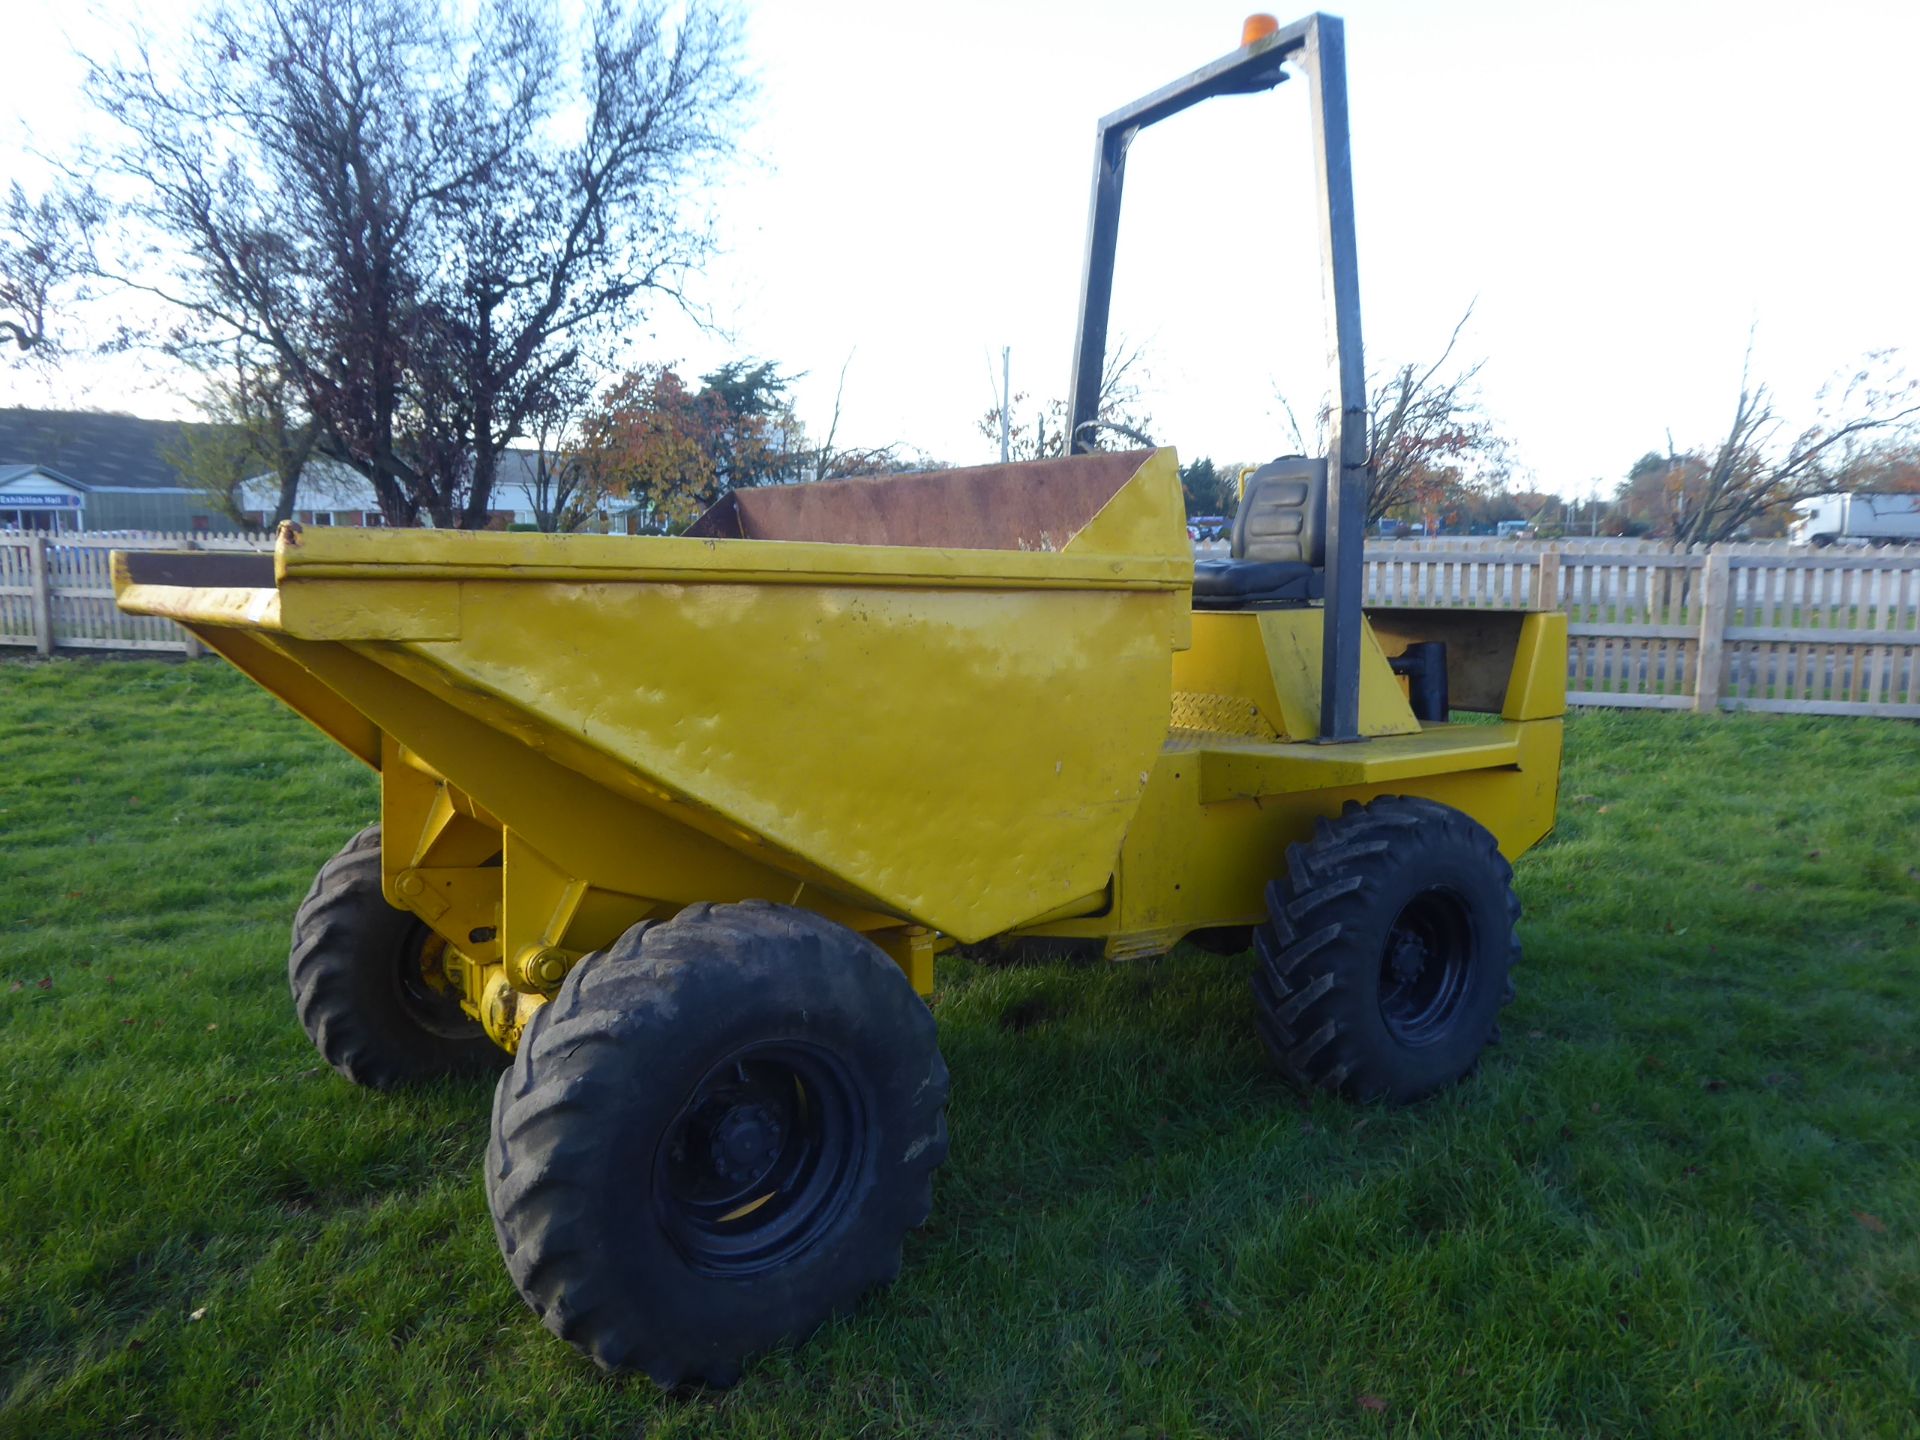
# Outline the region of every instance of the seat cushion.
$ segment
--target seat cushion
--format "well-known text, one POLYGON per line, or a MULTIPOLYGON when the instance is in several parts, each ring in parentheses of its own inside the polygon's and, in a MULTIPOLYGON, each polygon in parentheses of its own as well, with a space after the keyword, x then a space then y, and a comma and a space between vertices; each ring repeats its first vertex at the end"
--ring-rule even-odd
POLYGON ((1303 604, 1322 595, 1321 573, 1313 566, 1302 562, 1230 560, 1201 560, 1195 561, 1193 595, 1196 608, 1240 608, 1259 605, 1303 604))
POLYGON ((1263 562, 1302 562, 1317 566, 1324 565, 1327 470, 1326 460, 1287 455, 1258 468, 1245 481, 1235 520, 1231 553, 1235 558, 1263 562))

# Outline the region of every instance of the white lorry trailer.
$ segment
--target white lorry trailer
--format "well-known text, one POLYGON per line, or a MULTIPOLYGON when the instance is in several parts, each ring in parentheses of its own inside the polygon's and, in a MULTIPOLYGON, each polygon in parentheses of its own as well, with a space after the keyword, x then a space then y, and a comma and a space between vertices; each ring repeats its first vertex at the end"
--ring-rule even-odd
POLYGON ((1837 543, 1866 544, 1920 544, 1920 494, 1853 492, 1821 495, 1794 503, 1795 518, 1789 528, 1789 539, 1795 545, 1825 546, 1837 543))

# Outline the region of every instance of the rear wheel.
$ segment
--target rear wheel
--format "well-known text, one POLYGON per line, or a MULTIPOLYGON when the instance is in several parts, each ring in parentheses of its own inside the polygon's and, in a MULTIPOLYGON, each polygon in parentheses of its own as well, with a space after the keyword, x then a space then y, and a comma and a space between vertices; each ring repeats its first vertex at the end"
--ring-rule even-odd
POLYGON ((691 907, 666 924, 643 924, 573 968, 553 1002, 535 1012, 496 1094, 485 1184, 500 1246, 518 1291, 549 1328, 609 1370, 642 1369, 663 1385, 733 1383, 745 1357, 811 1330, 899 1272, 904 1234, 927 1218, 933 1171, 945 1157, 947 1077, 931 1015, 897 966, 863 937, 808 912, 761 902, 691 907))
POLYGON ((416 916, 388 905, 381 886, 380 826, 361 831, 320 869, 294 920, 288 975, 298 1017, 316 1049, 332 1068, 354 1083, 382 1090, 446 1075, 495 1073, 508 1058, 451 994, 430 983, 426 963, 440 941, 416 916))
POLYGON ((1497 1033, 1497 1012, 1512 995, 1510 971, 1521 955, 1515 928, 1520 912, 1509 867, 1492 835, 1470 817, 1437 802, 1413 797, 1383 797, 1364 806, 1351 802, 1338 820, 1318 820, 1312 841, 1289 846, 1286 876, 1268 887, 1269 921, 1256 931, 1255 1003, 1260 1032, 1279 1071, 1298 1086, 1330 1089, 1357 1099, 1405 1103, 1422 1097, 1462 1077, 1497 1033))

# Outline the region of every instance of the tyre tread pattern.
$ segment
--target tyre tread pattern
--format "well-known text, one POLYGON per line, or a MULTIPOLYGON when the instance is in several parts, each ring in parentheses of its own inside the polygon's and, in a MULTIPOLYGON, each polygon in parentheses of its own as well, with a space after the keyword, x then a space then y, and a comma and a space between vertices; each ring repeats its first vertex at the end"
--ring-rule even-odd
POLYGON ((380 970, 414 924, 413 916, 387 905, 381 886, 381 828, 377 823, 360 831, 320 868, 293 921, 287 973, 298 1018, 319 1054, 334 1070, 353 1083, 375 1089, 391 1089, 448 1075, 493 1073, 507 1058, 475 1021, 471 1037, 460 1038, 434 1033, 413 1022, 401 1007, 389 977, 380 970))
MULTIPOLYGON (((1500 1007, 1514 996, 1510 970, 1522 959, 1517 924, 1522 910, 1512 885, 1512 870, 1491 833, 1462 812, 1422 797, 1383 796, 1364 805, 1351 800, 1337 819, 1317 818, 1311 839, 1288 846, 1286 874, 1265 890, 1269 918, 1255 933, 1256 970, 1253 982, 1256 1028, 1280 1074, 1299 1089, 1329 1089, 1359 1100, 1387 1099, 1400 1104, 1420 1098, 1433 1087, 1409 1089, 1356 1030, 1350 998, 1341 993, 1357 981, 1341 941, 1374 915, 1379 888, 1408 846, 1461 847, 1476 855, 1504 892, 1506 929, 1492 944, 1505 951, 1500 1007)), ((1481 1043, 1497 1040, 1498 1024, 1491 1024, 1481 1043)))
POLYGON ((636 925, 606 950, 589 955, 576 966, 553 1001, 534 1012, 496 1092, 485 1179, 497 1239, 517 1290, 549 1329, 609 1371, 641 1369, 666 1388, 695 1384, 721 1388, 736 1382, 746 1353, 850 1311, 864 1293, 898 1277, 906 1232, 925 1223, 932 1205, 932 1176, 948 1152, 945 1112, 949 1082, 933 1019, 890 959, 861 936, 803 910, 750 900, 732 905, 691 905, 668 923, 636 925), (881 981, 884 993, 901 990, 914 1003, 899 1007, 895 1022, 911 1032, 908 1049, 931 1058, 912 1105, 928 1127, 918 1149, 898 1167, 884 1211, 841 1246, 843 1263, 810 1294, 790 1294, 777 1334, 753 1335, 745 1344, 707 1334, 691 1318, 651 1314, 648 1296, 623 1293, 595 1237, 596 1169, 592 1157, 626 1102, 619 1085, 606 1077, 630 1073, 633 1052, 674 1033, 675 969, 683 965, 725 966, 730 958, 766 949, 771 940, 809 985, 881 981))

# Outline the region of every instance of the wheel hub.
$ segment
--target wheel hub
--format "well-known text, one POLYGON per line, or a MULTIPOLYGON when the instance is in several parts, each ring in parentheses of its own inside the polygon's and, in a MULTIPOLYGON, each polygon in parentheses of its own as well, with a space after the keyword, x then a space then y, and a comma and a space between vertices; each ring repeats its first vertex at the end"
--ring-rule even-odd
POLYGON ((1416 935, 1400 932, 1393 942, 1389 959, 1389 966, 1394 979, 1402 986, 1412 985, 1417 981, 1431 958, 1431 953, 1425 942, 1416 935))
POLYGON ((1379 973, 1379 1011, 1388 1033, 1403 1046, 1418 1047, 1442 1041, 1467 994, 1476 945, 1472 916, 1461 897, 1446 887, 1436 887, 1418 893, 1405 903, 1385 938, 1379 973))
POLYGON ((750 1103, 730 1108, 714 1127, 710 1143, 710 1153, 715 1173, 734 1184, 751 1184, 763 1177, 781 1153, 784 1127, 765 1106, 750 1103))
POLYGON ((654 1166, 655 1209, 687 1261, 708 1273, 741 1275, 782 1264, 829 1230, 852 1190, 864 1145, 863 1113, 844 1066, 829 1053, 798 1043, 770 1042, 749 1046, 711 1068, 662 1138, 654 1166))

